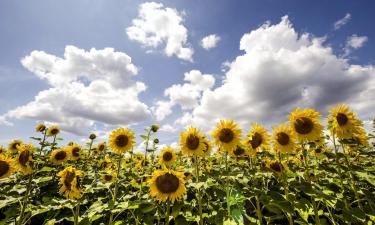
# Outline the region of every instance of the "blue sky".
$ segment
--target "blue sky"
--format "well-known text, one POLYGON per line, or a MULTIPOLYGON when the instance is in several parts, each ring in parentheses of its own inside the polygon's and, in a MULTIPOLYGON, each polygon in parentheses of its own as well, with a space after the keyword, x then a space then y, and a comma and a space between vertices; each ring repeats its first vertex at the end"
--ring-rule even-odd
MULTIPOLYGON (((254 121, 270 126, 286 119, 286 113, 297 106, 318 108, 324 115, 329 107, 340 102, 350 103, 365 121, 372 118, 375 104, 371 101, 375 94, 371 84, 375 84, 374 72, 375 32, 373 27, 375 3, 371 1, 280 1, 273 0, 251 1, 246 0, 230 1, 159 1, 155 2, 122 0, 112 1, 18 1, 2 0, 0 4, 0 99, 0 134, 0 144, 4 145, 13 138, 27 139, 32 133, 37 120, 60 124, 67 131, 62 135, 68 139, 82 140, 83 133, 94 131, 104 136, 114 127, 130 125, 136 132, 142 132, 143 128, 153 123, 160 123, 163 128, 160 137, 167 145, 178 139, 177 132, 189 124, 197 125, 206 131, 220 118, 234 118, 246 129, 254 121), (75 99, 75 94, 59 96, 51 91, 49 95, 57 97, 52 101, 64 101, 60 104, 51 103, 64 118, 58 121, 52 116, 54 107, 48 112, 34 109, 42 102, 38 102, 31 108, 27 104, 34 101, 40 92, 52 88, 51 80, 37 76, 35 71, 43 71, 45 64, 36 64, 42 60, 42 55, 30 55, 34 51, 41 51, 52 57, 64 58, 65 46, 74 46, 73 52, 87 51, 94 48, 105 56, 104 48, 114 48, 114 53, 123 53, 132 59, 129 64, 137 68, 137 72, 120 70, 120 76, 124 75, 125 88, 117 87, 107 94, 123 98, 118 102, 130 100, 135 103, 110 110, 108 105, 100 97, 80 110, 80 104, 87 96, 78 96, 79 100, 75 99), (172 27, 170 31, 157 30, 148 34, 160 40, 152 47, 149 40, 132 35, 127 32, 129 27, 135 27, 142 32, 156 24, 172 27), (212 34, 220 38, 215 47, 207 50, 201 46, 201 39, 212 34), (165 49, 168 39, 173 45, 174 38, 180 38, 186 34, 185 40, 177 43, 177 51, 168 56, 165 49), (141 20, 141 6, 151 6, 143 11, 151 17, 138 27, 133 23, 134 19, 141 20), (178 56, 179 47, 193 51, 192 57, 178 56), (90 113, 90 107, 108 109, 111 114, 90 113), (152 20, 156 14, 163 18, 159 24, 152 20), (146 90, 134 88, 137 82, 145 86, 146 90), (302 70, 295 69, 304 66, 305 60, 309 60, 309 66, 302 70), (161 116, 160 112, 169 108, 171 112, 161 116), (28 56, 30 60, 21 64, 22 59, 28 56), (341 26, 335 28, 334 24, 341 20, 341 26), (192 71, 191 76, 190 80, 184 74, 192 71), (162 100, 168 107, 157 105, 162 100), (108 124, 117 115, 119 120, 108 124), (174 85, 167 95, 163 92, 174 85), (281 57, 269 59, 269 54, 281 57), (308 34, 307 39, 302 38, 303 34, 308 34), (224 62, 232 63, 227 68, 224 62), (313 43, 323 39, 319 45, 313 43), (70 122, 69 117, 78 119, 70 122), (176 23, 176 17, 182 20, 176 23)), ((94 81, 105 80, 110 76, 101 70, 100 78, 76 75, 76 81, 83 85, 82 90, 94 81)), ((116 70, 119 65, 114 56, 108 63, 109 72, 116 70)), ((64 78, 66 70, 55 64, 56 73, 64 78)), ((79 68, 77 63, 72 70, 72 74, 88 72, 79 68)), ((87 62, 99 67, 102 61, 87 62)), ((116 86, 116 82, 106 81, 111 86, 116 86)), ((65 90, 60 83, 56 89, 65 90)))

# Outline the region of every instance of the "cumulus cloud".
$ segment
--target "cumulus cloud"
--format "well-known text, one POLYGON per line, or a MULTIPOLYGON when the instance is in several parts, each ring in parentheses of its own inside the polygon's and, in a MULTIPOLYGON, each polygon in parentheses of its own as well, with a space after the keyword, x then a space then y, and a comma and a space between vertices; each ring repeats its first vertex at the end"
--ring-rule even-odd
POLYGON ((221 39, 218 35, 214 34, 210 34, 212 35, 209 35, 205 37, 201 40, 201 43, 200 43, 203 48, 207 50, 211 49, 216 47, 218 43, 221 39))
POLYGON ((160 131, 162 131, 168 133, 172 133, 177 131, 177 129, 173 126, 169 124, 165 124, 161 126, 160 131))
POLYGON ((359 36, 355 34, 349 37, 348 36, 344 49, 344 54, 345 56, 349 55, 352 51, 353 50, 363 47, 364 44, 368 41, 368 37, 366 36, 359 36))
POLYGON ((333 24, 334 30, 338 30, 339 29, 346 24, 351 20, 351 15, 350 13, 346 13, 346 15, 342 18, 337 21, 333 24))
POLYGON ((247 128, 251 122, 260 122, 268 125, 285 121, 288 113, 298 107, 313 107, 325 113, 328 108, 340 102, 350 103, 354 109, 364 116, 371 114, 375 108, 375 70, 373 65, 365 66, 349 64, 347 59, 336 56, 331 48, 324 44, 325 40, 306 33, 300 34, 296 32, 287 16, 283 16, 279 24, 273 25, 266 23, 257 29, 243 35, 240 42, 240 49, 245 52, 238 56, 230 63, 226 63, 229 67, 222 85, 214 89, 209 89, 203 92, 201 99, 197 99, 198 105, 193 110, 185 112, 175 123, 182 125, 192 124, 209 130, 220 118, 232 118, 239 122, 243 127, 247 128))
POLYGON ((203 92, 213 87, 215 82, 215 78, 210 74, 203 74, 198 70, 192 70, 184 74, 184 80, 188 83, 180 84, 176 84, 169 87, 164 91, 164 95, 170 99, 166 101, 166 100, 157 101, 152 109, 158 120, 163 120, 167 116, 172 113, 172 106, 178 105, 184 110, 191 109, 198 106, 198 102, 203 92))
POLYGON ((59 124, 66 131, 78 134, 83 134, 97 122, 108 124, 124 124, 129 125, 149 118, 151 114, 147 106, 138 99, 138 94, 146 90, 146 85, 141 82, 137 82, 132 79, 137 73, 137 69, 127 54, 121 52, 117 52, 112 48, 107 48, 100 50, 92 49, 88 51, 72 46, 66 46, 63 58, 40 51, 33 51, 21 60, 22 65, 28 70, 41 79, 47 82, 50 88, 41 91, 35 96, 33 101, 9 111, 3 116, 9 119, 14 118, 18 119, 25 118, 47 121, 59 124))
POLYGON ((149 2, 139 5, 138 17, 133 20, 131 26, 126 29, 127 36, 132 40, 139 42, 145 47, 157 48, 159 45, 165 44, 164 52, 169 57, 174 55, 183 60, 192 61, 192 57, 194 52, 187 40, 188 38, 188 30, 183 24, 183 13, 181 13, 175 9, 166 7, 162 3, 149 2))

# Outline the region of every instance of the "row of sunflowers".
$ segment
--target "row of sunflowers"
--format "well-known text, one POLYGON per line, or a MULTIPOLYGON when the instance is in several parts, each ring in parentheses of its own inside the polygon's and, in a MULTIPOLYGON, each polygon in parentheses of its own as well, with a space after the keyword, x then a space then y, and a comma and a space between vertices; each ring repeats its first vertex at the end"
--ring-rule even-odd
POLYGON ((6 148, 0 145, 0 224, 83 224, 106 224, 110 225, 133 224, 234 224, 375 224, 375 152, 371 142, 374 136, 366 133, 363 124, 347 105, 340 105, 330 110, 325 130, 320 113, 312 109, 297 109, 289 114, 289 121, 273 128, 272 136, 261 124, 253 124, 246 136, 233 120, 221 120, 208 137, 199 129, 191 127, 181 133, 178 148, 167 146, 159 150, 158 124, 145 129, 145 134, 140 135, 146 145, 143 153, 134 153, 136 134, 128 128, 119 128, 111 132, 107 142, 98 142, 96 134, 91 134, 85 146, 71 142, 62 147, 59 126, 36 125, 39 136, 31 137, 36 144, 26 143, 20 140, 13 140, 6 148))

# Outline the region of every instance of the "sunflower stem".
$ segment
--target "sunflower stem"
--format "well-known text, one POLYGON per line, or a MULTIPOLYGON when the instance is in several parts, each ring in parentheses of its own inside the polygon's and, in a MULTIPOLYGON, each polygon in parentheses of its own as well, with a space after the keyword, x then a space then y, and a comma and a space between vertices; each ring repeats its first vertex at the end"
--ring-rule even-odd
MULTIPOLYGON (((199 217, 199 225, 203 225, 202 210, 202 198, 200 192, 200 191, 199 189, 197 195, 198 199, 198 203, 199 217)), ((196 179, 197 185, 199 182, 199 161, 198 161, 199 159, 196 155, 195 158, 195 165, 196 179)))
POLYGON ((231 213, 230 212, 230 203, 229 182, 228 178, 229 176, 228 159, 228 151, 226 151, 225 158, 225 162, 226 178, 226 195, 227 207, 228 219, 232 218, 230 216, 231 213))
POLYGON ((26 208, 28 204, 28 200, 31 188, 32 180, 32 174, 29 174, 28 181, 27 185, 26 194, 24 198, 21 206, 20 217, 18 223, 18 225, 22 225, 24 221, 24 215, 26 208))
POLYGON ((113 213, 112 211, 115 205, 117 196, 118 188, 119 172, 120 174, 121 168, 121 164, 123 156, 123 154, 120 154, 120 156, 118 160, 117 171, 116 176, 115 187, 112 200, 112 205, 110 207, 110 216, 108 224, 111 225, 113 224, 113 213))
MULTIPOLYGON (((284 193, 287 201, 291 201, 289 199, 289 195, 288 184, 286 175, 284 171, 282 171, 281 174, 282 181, 284 188, 284 193)), ((293 216, 291 214, 287 213, 286 213, 289 224, 292 225, 294 224, 293 220, 293 216)), ((279 150, 278 155, 279 163, 282 168, 282 160, 281 153, 279 150)), ((292 201, 291 204, 293 205, 292 201)))
POLYGON ((39 156, 41 156, 44 148, 45 147, 45 143, 47 130, 46 128, 45 131, 43 133, 43 139, 41 143, 41 148, 40 149, 39 156))
POLYGON ((258 218, 259 224, 260 225, 262 225, 263 224, 262 219, 262 212, 260 207, 260 203, 258 195, 255 196, 256 202, 256 213, 258 218))
POLYGON ((166 201, 166 218, 165 225, 169 225, 170 210, 170 201, 168 201, 170 200, 166 201))

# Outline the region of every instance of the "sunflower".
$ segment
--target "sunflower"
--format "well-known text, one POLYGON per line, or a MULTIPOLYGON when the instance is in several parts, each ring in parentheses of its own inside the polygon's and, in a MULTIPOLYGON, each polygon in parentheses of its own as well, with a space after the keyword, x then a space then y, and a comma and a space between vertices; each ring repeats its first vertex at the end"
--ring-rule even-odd
POLYGON ((135 139, 135 135, 134 132, 127 128, 119 128, 113 131, 112 131, 109 137, 109 145, 111 149, 114 153, 121 154, 122 154, 128 151, 133 147, 135 139))
POLYGON ((101 180, 105 183, 113 183, 116 179, 117 177, 115 171, 111 170, 113 169, 109 169, 105 171, 104 172, 101 178, 103 179, 101 180))
POLYGON ((210 140, 206 139, 205 138, 203 142, 205 146, 205 148, 203 150, 204 156, 209 156, 211 154, 212 148, 212 142, 210 140))
POLYGON ((286 171, 288 167, 287 166, 285 162, 281 162, 277 160, 267 160, 266 164, 267 168, 268 168, 277 175, 280 176, 286 171))
POLYGON ((364 146, 368 147, 369 145, 368 137, 366 131, 363 127, 358 127, 357 131, 356 132, 353 137, 356 142, 361 145, 364 146))
POLYGON ((19 148, 18 147, 19 150, 16 162, 17 170, 23 174, 26 175, 32 173, 32 159, 33 161, 32 155, 34 151, 34 146, 31 144, 21 144, 19 148))
POLYGON ((185 131, 180 134, 180 145, 182 153, 186 155, 190 155, 201 156, 204 154, 204 148, 205 150, 206 146, 204 143, 205 138, 203 134, 197 129, 193 127, 191 127, 185 131))
POLYGON ((7 156, 5 155, 1 155, 0 153, 0 179, 10 177, 8 176, 12 175, 15 170, 15 166, 13 160, 7 156))
POLYGON ((243 157, 247 155, 247 148, 241 143, 239 143, 236 148, 234 148, 231 152, 230 150, 231 155, 235 158, 239 158, 243 157))
POLYGON ((150 195, 160 201, 169 201, 173 202, 182 198, 186 192, 185 181, 183 172, 178 172, 170 170, 157 170, 153 172, 152 178, 148 181, 150 186, 150 195))
POLYGON ((287 124, 283 124, 273 128, 273 134, 272 138, 273 142, 273 149, 277 152, 281 152, 285 153, 290 152, 294 152, 296 148, 295 139, 293 135, 292 131, 289 125, 287 124))
POLYGON ((106 149, 106 142, 102 142, 98 144, 96 148, 99 152, 104 152, 106 149))
POLYGON ((0 155, 3 154, 5 154, 6 150, 6 148, 1 145, 0 146, 0 155))
POLYGON ((252 125, 252 129, 248 134, 246 139, 245 140, 251 147, 253 150, 258 151, 269 149, 269 141, 270 137, 266 129, 262 126, 256 123, 252 125))
POLYGON ((69 154, 71 160, 78 160, 82 158, 83 154, 83 150, 81 146, 81 145, 73 143, 73 144, 67 147, 67 151, 69 154))
POLYGON ((112 161, 109 155, 105 155, 104 159, 100 159, 97 165, 100 168, 104 169, 106 168, 110 168, 112 164, 112 161))
POLYGON ((20 140, 15 140, 11 141, 8 145, 8 149, 10 152, 11 153, 17 153, 20 146, 23 142, 20 140))
POLYGON ((242 132, 240 128, 239 130, 238 124, 234 123, 233 120, 220 120, 220 121, 216 126, 216 130, 212 131, 211 135, 213 136, 215 144, 222 150, 230 152, 231 150, 235 149, 240 141, 242 134, 242 132))
POLYGON ((161 152, 159 156, 159 163, 162 165, 168 166, 172 164, 173 164, 176 159, 176 154, 174 150, 171 147, 167 146, 161 152))
POLYGON ((54 126, 49 127, 47 131, 47 136, 55 136, 60 133, 60 128, 58 126, 54 125, 54 126))
POLYGON ((79 185, 79 181, 83 174, 81 171, 76 169, 71 166, 67 167, 63 170, 57 173, 57 176, 61 178, 59 182, 61 186, 59 191, 62 194, 67 198, 70 199, 78 199, 81 197, 81 193, 79 185))
POLYGON ((308 108, 304 109, 297 108, 294 112, 290 113, 289 117, 289 121, 291 125, 292 131, 295 137, 300 141, 313 141, 319 139, 322 135, 323 127, 320 123, 320 113, 316 111, 313 109, 308 108))
POLYGON ((354 133, 355 133, 359 126, 363 126, 361 121, 356 119, 356 115, 352 112, 348 106, 344 104, 340 104, 336 107, 330 110, 330 114, 328 118, 328 122, 330 125, 330 130, 332 134, 334 133, 338 139, 348 139, 352 138, 354 133))
POLYGON ((61 164, 66 161, 70 158, 70 153, 67 148, 60 148, 62 149, 57 149, 52 151, 50 155, 50 161, 54 164, 56 165, 61 164))
POLYGON ((44 132, 46 128, 46 126, 44 124, 40 123, 36 125, 38 126, 35 127, 35 131, 38 132, 44 132))

